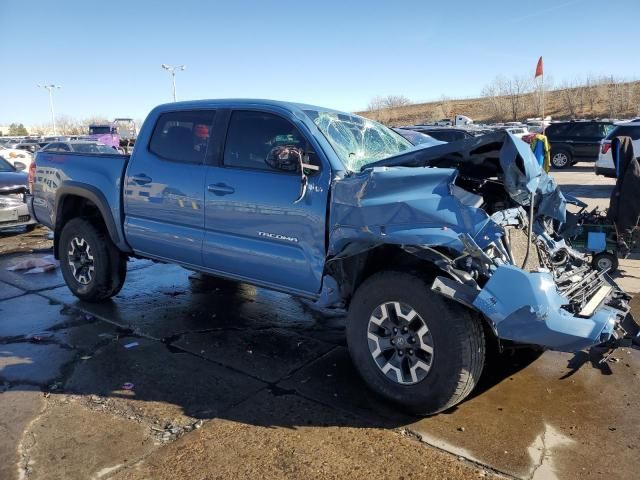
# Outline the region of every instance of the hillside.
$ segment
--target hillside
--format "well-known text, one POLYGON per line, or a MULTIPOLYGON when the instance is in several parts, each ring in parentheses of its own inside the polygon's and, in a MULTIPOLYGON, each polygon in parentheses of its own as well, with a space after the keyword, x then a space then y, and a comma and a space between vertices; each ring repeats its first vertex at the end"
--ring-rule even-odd
MULTIPOLYGON (((360 115, 394 126, 424 123, 444 118, 449 118, 456 114, 468 115, 477 123, 484 123, 521 120, 541 115, 538 109, 539 101, 539 92, 529 92, 516 97, 507 95, 466 99, 449 99, 370 111, 359 112, 360 115), (513 116, 514 102, 516 102, 517 115, 513 116)), ((635 81, 560 89, 545 92, 545 116, 551 116, 554 120, 576 118, 628 118, 640 115, 640 81, 635 81)))

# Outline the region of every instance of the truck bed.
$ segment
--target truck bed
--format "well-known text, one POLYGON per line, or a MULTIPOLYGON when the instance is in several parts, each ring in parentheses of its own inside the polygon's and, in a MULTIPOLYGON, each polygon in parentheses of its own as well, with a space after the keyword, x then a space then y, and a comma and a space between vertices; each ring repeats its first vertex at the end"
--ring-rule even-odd
POLYGON ((71 194, 80 189, 87 189, 96 199, 96 204, 101 208, 109 209, 115 225, 107 225, 110 229, 115 228, 119 237, 124 243, 124 237, 122 233, 122 179, 129 160, 129 155, 114 154, 91 154, 67 152, 38 152, 35 158, 35 181, 33 195, 33 212, 38 222, 52 229, 56 226, 57 205, 64 195, 71 194))

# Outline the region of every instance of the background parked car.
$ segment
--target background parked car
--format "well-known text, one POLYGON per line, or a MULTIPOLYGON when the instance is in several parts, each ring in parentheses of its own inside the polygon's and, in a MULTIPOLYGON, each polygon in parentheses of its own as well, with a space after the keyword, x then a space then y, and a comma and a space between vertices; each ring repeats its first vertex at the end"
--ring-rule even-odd
POLYGON ((2 158, 9 162, 10 164, 15 166, 15 163, 18 162, 24 163, 28 169, 33 159, 33 157, 31 153, 27 151, 18 149, 8 148, 0 144, 0 158, 2 158))
POLYGON ((551 165, 557 169, 565 168, 579 162, 595 162, 598 158, 601 140, 613 129, 613 123, 609 121, 594 121, 573 121, 553 123, 546 128, 545 132, 551 147, 551 165))
POLYGON ((97 142, 77 140, 78 141, 57 142, 53 142, 46 145, 42 150, 48 152, 68 152, 91 153, 118 154, 119 152, 115 149, 109 146, 97 142))
POLYGON ((25 171, 26 165, 17 162, 17 167, 2 158, 0 158, 0 230, 10 228, 23 226, 30 230, 35 227, 36 222, 30 214, 25 199, 25 194, 28 190, 28 177, 25 171))
POLYGON ((615 167, 611 151, 611 142, 613 138, 625 136, 631 137, 634 153, 636 157, 640 157, 640 119, 635 119, 632 121, 617 124, 611 131, 602 141, 598 158, 595 164, 595 174, 615 178, 616 176, 615 167))
POLYGON ((437 140, 445 142, 452 142, 472 138, 476 136, 466 130, 461 128, 449 127, 427 126, 416 126, 411 128, 411 130, 426 134, 437 140))
POLYGON ((414 145, 431 146, 447 143, 442 141, 437 140, 429 135, 413 130, 398 128, 393 128, 394 131, 402 136, 414 145))
POLYGON ((36 152, 40 148, 38 144, 40 140, 37 138, 22 138, 21 140, 13 142, 8 142, 5 146, 15 149, 28 151, 32 153, 36 152))

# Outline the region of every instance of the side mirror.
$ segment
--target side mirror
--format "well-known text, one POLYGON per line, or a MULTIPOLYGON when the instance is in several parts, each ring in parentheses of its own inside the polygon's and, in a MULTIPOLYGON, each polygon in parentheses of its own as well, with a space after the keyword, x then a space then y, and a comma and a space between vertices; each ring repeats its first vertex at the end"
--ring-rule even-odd
POLYGON ((14 163, 14 167, 16 170, 17 171, 21 171, 26 170, 27 166, 23 162, 17 161, 15 162, 14 163))
POLYGON ((315 165, 309 163, 309 156, 305 152, 300 158, 300 162, 299 167, 301 178, 301 183, 300 192, 298 198, 292 203, 296 204, 300 202, 305 196, 307 191, 308 181, 308 174, 320 170, 319 166, 315 165))

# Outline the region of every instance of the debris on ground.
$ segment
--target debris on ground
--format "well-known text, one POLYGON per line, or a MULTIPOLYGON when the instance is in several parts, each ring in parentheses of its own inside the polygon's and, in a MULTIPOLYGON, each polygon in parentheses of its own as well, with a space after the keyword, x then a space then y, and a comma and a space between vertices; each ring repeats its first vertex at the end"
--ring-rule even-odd
POLYGON ((25 270, 24 274, 31 274, 48 272, 54 270, 59 266, 59 262, 55 259, 53 255, 45 255, 47 256, 26 259, 6 269, 9 271, 18 271, 25 270))

